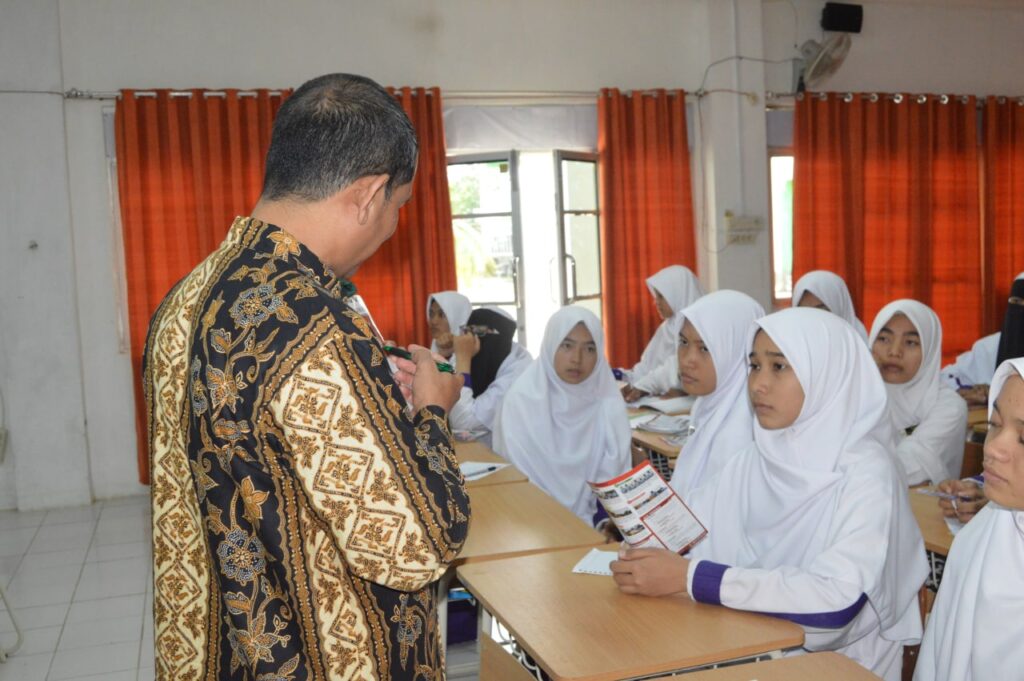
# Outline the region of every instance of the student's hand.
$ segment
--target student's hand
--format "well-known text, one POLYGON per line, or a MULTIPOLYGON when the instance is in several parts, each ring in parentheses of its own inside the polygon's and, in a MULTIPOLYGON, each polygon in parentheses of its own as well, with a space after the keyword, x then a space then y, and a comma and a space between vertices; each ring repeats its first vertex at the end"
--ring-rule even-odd
POLYGON ((438 351, 442 357, 442 361, 447 360, 451 357, 454 351, 454 336, 450 333, 443 333, 434 339, 438 351))
POLYGON ((622 393, 623 397, 626 402, 633 402, 647 395, 647 392, 636 388, 630 385, 627 385, 622 388, 622 393))
POLYGON ((650 596, 664 596, 682 593, 686 594, 687 578, 690 560, 665 549, 640 549, 622 548, 619 552, 619 559, 610 564, 614 579, 621 592, 628 594, 650 596))
POLYGON ((456 360, 457 370, 461 373, 469 373, 472 360, 480 350, 480 340, 475 334, 463 334, 453 338, 454 354, 456 360))
POLYGON ((976 385, 968 388, 962 388, 957 391, 960 396, 971 406, 985 406, 988 402, 988 395, 989 385, 976 385))
POLYGON ((411 345, 407 349, 412 353, 415 364, 415 373, 412 381, 410 402, 415 412, 426 406, 436 405, 448 412, 458 400, 463 383, 462 375, 439 372, 435 363, 445 359, 421 346, 411 345))
POLYGON ((973 482, 952 479, 944 481, 937 486, 937 490, 950 494, 955 494, 959 497, 957 500, 939 499, 939 505, 945 517, 955 518, 964 524, 976 515, 988 502, 981 487, 973 482))

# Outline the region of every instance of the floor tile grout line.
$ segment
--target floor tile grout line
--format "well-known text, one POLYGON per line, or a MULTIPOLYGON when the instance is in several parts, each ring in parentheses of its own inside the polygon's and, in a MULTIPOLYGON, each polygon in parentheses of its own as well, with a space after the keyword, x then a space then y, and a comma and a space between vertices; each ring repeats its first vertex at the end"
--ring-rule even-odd
MULTIPOLYGON (((69 604, 62 623, 60 633, 52 654, 45 678, 49 681, 53 668, 53 664, 60 646, 71 610, 72 604, 75 602, 74 597, 77 592, 81 582, 81 577, 86 565, 85 558, 83 558, 76 583, 71 595, 71 600, 69 604)), ((88 556, 88 552, 95 538, 96 531, 99 521, 99 517, 102 513, 102 505, 101 507, 101 513, 94 518, 93 530, 90 539, 89 544, 86 549, 86 557, 88 556)))

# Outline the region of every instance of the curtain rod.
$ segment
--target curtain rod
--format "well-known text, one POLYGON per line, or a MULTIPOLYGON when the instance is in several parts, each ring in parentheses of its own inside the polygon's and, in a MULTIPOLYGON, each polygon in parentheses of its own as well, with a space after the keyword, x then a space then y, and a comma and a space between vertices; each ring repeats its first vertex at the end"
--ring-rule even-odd
MULTIPOLYGON (((852 102, 857 95, 862 99, 873 103, 883 99, 899 104, 904 101, 913 101, 922 104, 930 100, 937 100, 944 105, 956 100, 965 104, 970 100, 968 95, 953 95, 941 94, 937 95, 892 93, 860 93, 792 92, 778 92, 766 91, 765 96, 768 101, 784 99, 790 99, 801 100, 806 97, 814 98, 824 101, 832 97, 838 98, 847 103, 852 102)), ((1008 101, 1016 101, 1019 106, 1024 106, 1024 96, 1015 97, 1009 96, 996 96, 995 98, 999 104, 1004 104, 1008 101)), ((976 108, 982 108, 989 96, 979 95, 975 97, 976 108)), ((781 109, 792 108, 791 104, 768 103, 768 109, 781 109)))
MULTIPOLYGON (((546 100, 567 101, 585 101, 590 102, 596 99, 600 93, 596 91, 441 91, 446 101, 459 100, 495 103, 509 101, 542 101, 546 100)), ((39 93, 44 94, 61 94, 67 99, 98 100, 114 100, 120 98, 120 91, 94 91, 72 88, 63 93, 53 92, 39 93)), ((170 90, 170 96, 187 98, 192 96, 192 90, 170 90)), ((206 97, 225 97, 227 92, 221 90, 209 90, 202 93, 206 97)), ((136 97, 156 97, 155 90, 138 90, 134 93, 136 97)), ((254 97, 258 92, 251 90, 239 90, 238 97, 254 97)), ((626 92, 645 94, 653 94, 655 90, 643 89, 626 92)), ((270 94, 280 94, 282 90, 271 90, 270 94)), ((688 97, 697 96, 687 92, 688 97)))

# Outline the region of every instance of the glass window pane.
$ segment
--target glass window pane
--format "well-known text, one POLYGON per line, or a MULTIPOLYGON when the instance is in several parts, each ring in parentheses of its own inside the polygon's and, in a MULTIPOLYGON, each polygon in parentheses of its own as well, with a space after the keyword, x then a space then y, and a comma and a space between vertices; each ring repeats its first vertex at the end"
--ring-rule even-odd
POLYGON ((772 215, 773 281, 775 299, 792 297, 793 220, 793 176, 794 160, 793 156, 772 156, 770 160, 770 172, 772 215))
POLYGON ((508 216, 482 218, 463 218, 452 220, 455 239, 458 290, 469 297, 474 303, 511 303, 515 301, 513 279, 512 219, 508 216))
POLYGON ((564 217, 565 223, 565 243, 566 253, 575 259, 575 290, 572 283, 573 272, 570 264, 567 263, 568 294, 579 296, 601 294, 601 277, 598 222, 597 216, 592 214, 575 215, 567 213, 564 217))
POLYGON ((503 160, 474 163, 461 163, 448 166, 448 179, 453 215, 463 215, 485 213, 511 213, 511 181, 508 162, 503 160))
POLYGON ((563 160, 561 164, 562 182, 562 197, 564 210, 587 210, 596 211, 598 207, 597 200, 597 189, 596 162, 587 161, 563 160))

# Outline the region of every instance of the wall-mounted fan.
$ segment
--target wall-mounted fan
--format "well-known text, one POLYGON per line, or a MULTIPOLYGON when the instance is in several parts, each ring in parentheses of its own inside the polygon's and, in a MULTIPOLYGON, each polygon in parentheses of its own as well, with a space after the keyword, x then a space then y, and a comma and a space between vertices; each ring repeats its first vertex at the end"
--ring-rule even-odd
POLYGON ((843 62, 847 55, 851 46, 851 38, 847 32, 834 34, 823 43, 812 40, 806 41, 800 49, 804 64, 802 71, 799 78, 798 91, 802 91, 806 88, 814 88, 837 70, 843 62))

